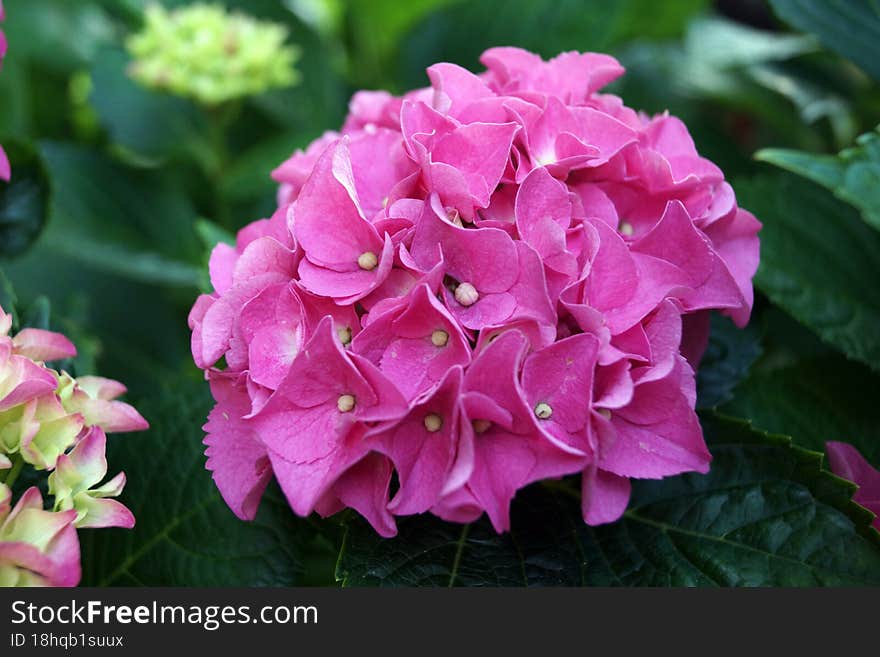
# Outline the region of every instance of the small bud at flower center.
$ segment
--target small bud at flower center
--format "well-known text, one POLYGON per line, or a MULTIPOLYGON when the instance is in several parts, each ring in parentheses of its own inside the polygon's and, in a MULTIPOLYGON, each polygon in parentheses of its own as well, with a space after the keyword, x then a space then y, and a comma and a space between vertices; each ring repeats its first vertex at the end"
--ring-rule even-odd
POLYGON ((552 416, 553 411, 551 406, 545 402, 541 402, 536 405, 534 409, 534 413, 538 418, 543 420, 548 419, 552 416))
POLYGON ((350 327, 345 326, 337 328, 337 335, 341 343, 345 346, 349 345, 352 339, 352 332, 350 327))
POLYGON ((449 335, 445 330, 434 330, 431 336, 431 340, 432 344, 436 347, 444 347, 448 343, 449 335))
POLYGON ((463 306, 470 306, 477 302, 479 298, 479 294, 476 289, 472 284, 466 282, 460 284, 456 287, 454 295, 457 302, 463 306))
POLYGON ((340 412, 345 413, 352 411, 356 405, 356 401, 354 396, 349 394, 343 394, 338 398, 337 403, 337 407, 340 412))
POLYGON ((625 236, 632 236, 634 231, 632 224, 628 222, 624 221, 620 223, 618 231, 625 236))
POLYGON ((442 418, 437 414, 432 413, 424 416, 424 425, 427 431, 433 433, 439 431, 442 426, 443 422, 442 418))
POLYGON ((607 420, 611 418, 611 411, 603 408, 604 409, 598 409, 598 411, 599 415, 600 415, 607 420))
POLYGON ((483 419, 478 419, 473 421, 472 425, 476 433, 481 434, 487 431, 491 427, 491 422, 487 420, 483 419))
POLYGON ((373 270, 378 265, 378 259, 375 253, 368 251, 361 254, 357 259, 357 263, 360 268, 367 271, 373 270))

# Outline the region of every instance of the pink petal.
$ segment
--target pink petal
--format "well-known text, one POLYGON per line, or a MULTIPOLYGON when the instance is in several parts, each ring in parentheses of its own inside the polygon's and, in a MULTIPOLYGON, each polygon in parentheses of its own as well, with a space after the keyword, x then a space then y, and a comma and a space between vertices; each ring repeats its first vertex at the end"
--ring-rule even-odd
POLYGON ((253 426, 242 418, 250 413, 251 405, 247 393, 227 379, 215 378, 211 380, 211 390, 218 403, 210 413, 204 429, 207 434, 205 440, 207 461, 206 468, 211 471, 214 480, 223 498, 235 515, 244 520, 251 520, 255 517, 261 497, 272 475, 267 452, 253 426))
POLYGON ((62 334, 34 328, 25 328, 18 333, 13 340, 14 349, 16 353, 36 361, 52 361, 75 357, 77 352, 72 342, 62 334))

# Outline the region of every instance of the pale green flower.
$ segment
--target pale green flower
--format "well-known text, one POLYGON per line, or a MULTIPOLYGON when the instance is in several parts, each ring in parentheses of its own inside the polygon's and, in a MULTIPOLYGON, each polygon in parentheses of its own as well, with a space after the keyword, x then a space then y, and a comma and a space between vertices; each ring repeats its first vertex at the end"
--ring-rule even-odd
POLYGON ((282 25, 261 21, 240 13, 229 13, 222 6, 200 3, 169 11, 160 5, 151 5, 146 9, 144 29, 128 39, 127 47, 134 59, 129 70, 132 77, 147 87, 164 90, 177 95, 192 98, 205 105, 214 106, 238 98, 259 94, 270 89, 291 86, 299 80, 294 65, 300 53, 294 45, 284 45, 289 31, 282 25))

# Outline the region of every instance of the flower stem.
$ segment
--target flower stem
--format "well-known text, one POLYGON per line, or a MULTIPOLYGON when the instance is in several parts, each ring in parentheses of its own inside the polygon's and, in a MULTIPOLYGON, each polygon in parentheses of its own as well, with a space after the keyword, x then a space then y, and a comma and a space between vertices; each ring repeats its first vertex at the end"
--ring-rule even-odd
POLYGON ((21 471, 25 461, 17 454, 13 459, 13 463, 11 468, 7 474, 4 482, 6 486, 11 487, 17 479, 21 471))
POLYGON ((216 222, 225 228, 232 229, 231 223, 232 219, 223 192, 223 180, 231 160, 228 143, 227 134, 229 128, 239 115, 242 107, 241 102, 233 101, 207 110, 210 145, 213 157, 212 165, 207 173, 211 183, 214 205, 214 218, 216 222))

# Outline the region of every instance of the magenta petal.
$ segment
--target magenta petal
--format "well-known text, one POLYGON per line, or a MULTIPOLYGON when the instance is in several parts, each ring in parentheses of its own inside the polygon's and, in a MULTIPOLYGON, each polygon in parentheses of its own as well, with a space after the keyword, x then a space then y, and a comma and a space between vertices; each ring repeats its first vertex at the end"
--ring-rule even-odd
POLYGON ((300 281, 309 291, 317 295, 332 297, 342 304, 352 303, 365 296, 382 283, 390 272, 393 264, 393 243, 386 235, 383 247, 372 252, 378 256, 378 264, 373 270, 364 270, 357 265, 357 258, 344 269, 327 267, 314 263, 307 257, 301 261, 299 268, 300 281))
POLYGON ((213 248, 209 261, 209 271, 211 283, 214 289, 218 294, 222 294, 229 290, 233 284, 233 273, 238 256, 238 253, 235 248, 224 243, 219 243, 213 248))
POLYGON ((409 400, 436 385, 454 365, 466 365, 470 359, 470 346, 453 318, 430 291, 427 285, 422 284, 413 289, 406 299, 405 303, 377 316, 375 311, 371 313, 369 325, 357 335, 352 344, 352 351, 365 357, 380 369, 409 400), (432 342, 439 331, 445 340, 440 346, 432 342))
POLYGON ((593 390, 593 379, 599 344, 594 335, 580 334, 559 341, 530 355, 523 366, 522 383, 528 405, 534 411, 541 404, 550 409, 551 415, 538 421, 538 426, 562 442, 585 451, 589 449, 588 436, 593 390))
POLYGON ((704 443, 698 419, 693 411, 682 404, 671 417, 651 425, 639 425, 613 415, 612 420, 617 440, 600 446, 599 466, 621 476, 655 479, 691 471, 707 473, 711 457, 704 443))
POLYGON ((447 63, 439 63, 427 68, 427 72, 434 89, 434 108, 443 113, 457 118, 464 108, 478 100, 495 96, 494 92, 489 89, 484 81, 469 71, 456 65, 447 63))
POLYGON ((408 415, 397 425, 371 440, 377 450, 387 455, 393 462, 400 478, 400 488, 389 507, 395 514, 406 515, 425 512, 438 502, 451 473, 458 447, 461 426, 459 419, 459 400, 462 377, 462 368, 454 367, 431 395, 412 407, 408 415))
POLYGON ((600 469, 594 463, 584 470, 582 477, 582 511, 584 522, 592 526, 610 523, 618 520, 625 511, 630 499, 631 487, 629 479, 600 469))
MULTIPOLYGON (((2 146, 0 146, 0 179, 4 180, 8 182, 11 178, 11 167, 7 156, 2 146)), ((5 38, 0 30, 0 48, 5 44, 5 38)))
POLYGON ((307 258, 315 265, 337 271, 356 269, 359 256, 367 251, 378 255, 382 249, 382 240, 370 223, 365 219, 358 203, 347 140, 343 139, 326 150, 318 160, 295 205, 294 217, 294 233, 297 241, 304 250, 307 258), (332 232, 327 230, 328 217, 333 217, 334 224, 332 232))
POLYGON ((214 480, 222 496, 236 516, 244 520, 250 520, 255 517, 260 500, 272 474, 266 450, 250 423, 242 418, 250 412, 250 400, 246 392, 225 379, 212 379, 211 388, 217 404, 208 416, 208 421, 204 427, 207 434, 205 440, 207 461, 206 468, 211 471, 214 480))
POLYGON ((388 509, 389 489, 393 470, 390 461, 381 455, 373 453, 366 456, 345 471, 333 485, 332 494, 345 506, 355 509, 367 520, 380 536, 390 538, 397 534, 396 524, 393 516, 388 509))
POLYGON ((331 318, 325 317, 306 346, 292 364, 284 380, 266 404, 253 418, 262 441, 283 459, 292 463, 307 463, 326 458, 339 449, 355 422, 391 420, 401 417, 406 411, 406 402, 393 385, 368 361, 344 351, 336 336, 331 318), (340 407, 340 399, 343 395, 351 402, 348 408, 340 407))

